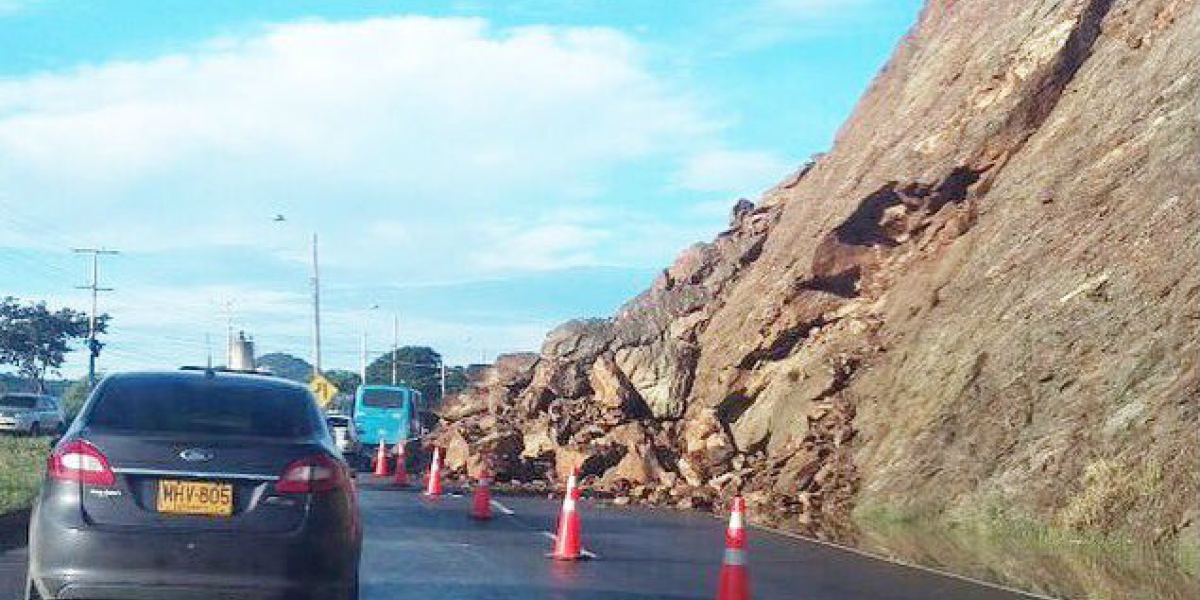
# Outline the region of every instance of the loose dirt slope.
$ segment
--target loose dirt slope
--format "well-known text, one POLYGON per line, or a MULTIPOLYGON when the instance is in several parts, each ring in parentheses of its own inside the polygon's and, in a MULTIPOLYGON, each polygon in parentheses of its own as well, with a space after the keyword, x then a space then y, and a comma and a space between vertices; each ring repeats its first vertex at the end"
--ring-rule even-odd
POLYGON ((502 476, 532 481, 581 466, 594 483, 631 500, 706 506, 740 491, 763 519, 821 534, 836 533, 856 506, 934 516, 1003 512, 1060 527, 1168 541, 1194 526, 1197 513, 1197 363, 1200 271, 1197 106, 1200 70, 1197 0, 932 0, 839 135, 832 150, 753 204, 738 203, 729 232, 686 251, 656 284, 610 320, 570 323, 550 334, 540 356, 509 357, 451 408, 438 438, 459 470, 493 453, 502 476))

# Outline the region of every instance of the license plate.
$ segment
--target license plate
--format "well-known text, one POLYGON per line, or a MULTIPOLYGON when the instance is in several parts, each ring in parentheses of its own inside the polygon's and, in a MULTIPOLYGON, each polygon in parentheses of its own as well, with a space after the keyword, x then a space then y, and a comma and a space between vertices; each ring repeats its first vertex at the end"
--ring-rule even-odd
POLYGON ((159 480, 157 496, 157 511, 161 513, 227 517, 233 514, 233 484, 195 481, 159 480))

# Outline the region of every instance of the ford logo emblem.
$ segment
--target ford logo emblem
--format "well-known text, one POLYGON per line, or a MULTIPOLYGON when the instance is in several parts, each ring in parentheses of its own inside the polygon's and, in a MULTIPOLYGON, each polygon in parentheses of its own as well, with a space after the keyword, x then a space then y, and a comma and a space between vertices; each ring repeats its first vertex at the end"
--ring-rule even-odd
POLYGON ((190 462, 204 462, 212 460, 214 457, 214 453, 210 450, 198 448, 192 448, 181 451, 179 456, 182 460, 190 462))

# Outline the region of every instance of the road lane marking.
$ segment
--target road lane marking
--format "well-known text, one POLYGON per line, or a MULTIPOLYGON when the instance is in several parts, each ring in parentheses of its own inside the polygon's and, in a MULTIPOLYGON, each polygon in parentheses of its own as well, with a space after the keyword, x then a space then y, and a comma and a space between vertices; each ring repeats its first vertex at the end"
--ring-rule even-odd
MULTIPOLYGON (((580 553, 584 557, 595 560, 600 558, 599 555, 592 552, 585 548, 581 548, 580 553)), ((557 538, 556 534, 548 531, 542 531, 541 534, 551 540, 556 542, 557 538)))
POLYGON ((758 525, 751 525, 754 529, 797 540, 839 550, 877 561, 898 566, 912 569, 947 578, 954 579, 1001 591, 1039 600, 1062 600, 1062 598, 1045 595, 1035 592, 1020 589, 1003 584, 980 579, 914 563, 903 560, 882 555, 829 541, 817 539, 780 529, 758 525))
POLYGON ((516 512, 509 508, 498 501, 494 499, 490 501, 491 506, 495 508, 498 511, 506 515, 512 516, 516 512))

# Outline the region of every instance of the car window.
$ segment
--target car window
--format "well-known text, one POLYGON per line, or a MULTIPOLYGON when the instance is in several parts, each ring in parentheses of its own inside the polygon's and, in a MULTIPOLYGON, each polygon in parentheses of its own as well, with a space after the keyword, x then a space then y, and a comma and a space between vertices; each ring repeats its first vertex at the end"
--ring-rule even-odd
POLYGON ((328 425, 331 427, 347 427, 349 424, 349 420, 345 417, 329 417, 327 420, 328 425))
POLYGON ((174 380, 156 381, 116 380, 105 385, 86 418, 86 425, 97 430, 181 433, 267 437, 300 437, 315 434, 320 421, 314 418, 315 404, 307 391, 287 388, 232 385, 210 380, 174 380))
POLYGON ((6 395, 0 397, 0 407, 8 408, 31 409, 35 409, 35 398, 28 396, 6 395))

